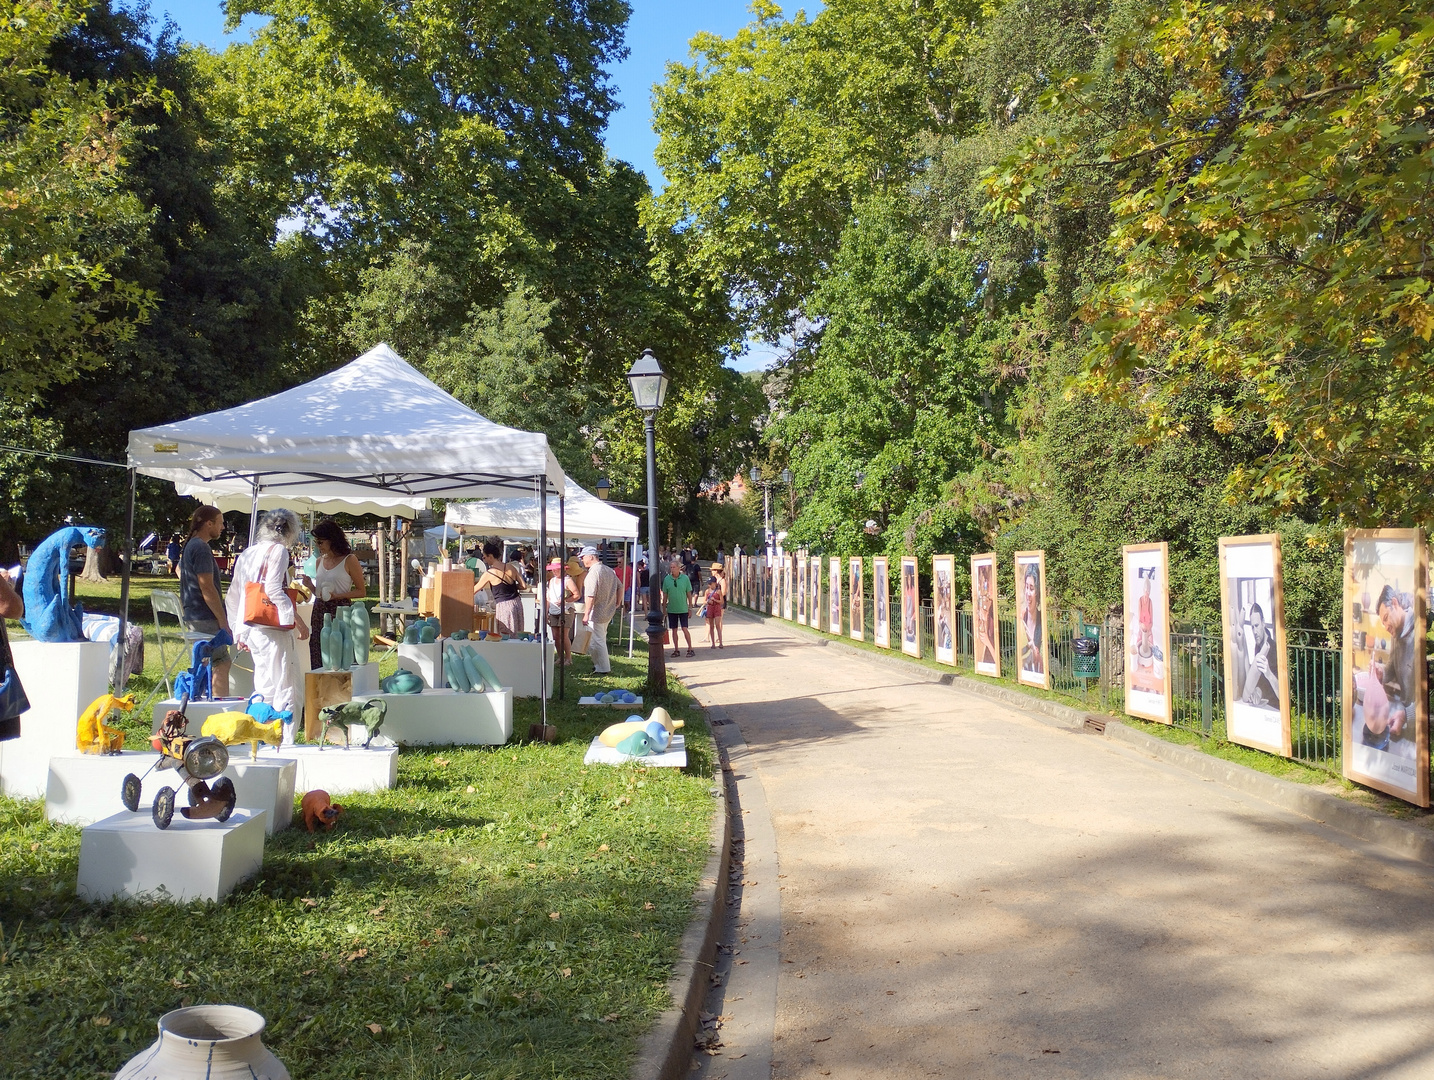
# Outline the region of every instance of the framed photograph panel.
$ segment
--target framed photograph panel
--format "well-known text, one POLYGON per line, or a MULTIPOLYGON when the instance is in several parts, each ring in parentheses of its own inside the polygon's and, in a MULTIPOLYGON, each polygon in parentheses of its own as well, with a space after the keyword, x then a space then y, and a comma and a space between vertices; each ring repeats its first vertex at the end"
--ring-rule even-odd
POLYGON ((809 625, 817 629, 821 629, 824 621, 824 614, 822 606, 823 559, 819 556, 811 556, 809 560, 809 625))
POLYGON ((805 554, 799 551, 796 556, 795 572, 796 578, 796 606, 797 612, 796 621, 803 626, 808 623, 808 589, 809 583, 808 560, 805 554))
POLYGON ((994 552, 971 556, 971 579, 973 614, 973 643, 974 669, 977 674, 999 677, 1001 673, 1001 656, 999 640, 999 610, 997 563, 994 552))
POLYGON ((829 632, 836 635, 842 635, 842 569, 840 557, 829 557, 828 579, 829 632))
POLYGON ((916 558, 903 556, 901 560, 901 578, 900 583, 902 612, 901 645, 902 652, 918 658, 921 652, 919 613, 919 581, 916 558))
POLYGON ((864 601, 863 560, 857 556, 849 559, 849 615, 850 636, 855 640, 864 640, 864 601))
POLYGON ((956 660, 956 631, 954 589, 955 557, 948 555, 933 556, 933 643, 935 659, 939 662, 955 665, 956 660))
POLYGON ((794 571, 793 557, 785 554, 780 558, 780 585, 782 618, 792 622, 794 613, 793 601, 794 571))
POLYGON ((891 648, 889 609, 889 564, 886 556, 874 556, 873 561, 873 577, 874 643, 881 648, 891 648))
POLYGON ((1125 668, 1124 673, 1125 711, 1131 715, 1167 724, 1173 722, 1173 713, 1169 666, 1170 656, 1170 627, 1168 581, 1168 545, 1162 542, 1155 544, 1129 545, 1123 546, 1123 581, 1125 632, 1125 668))
POLYGON ((1428 554, 1421 529, 1349 530, 1345 535, 1344 607, 1343 776, 1422 807, 1429 807, 1429 730, 1426 650, 1428 554))
POLYGON ((1015 559, 1017 675, 1019 683, 1049 689, 1050 684, 1044 556, 1044 551, 1016 552, 1015 559))
POLYGON ((1288 658, 1284 620, 1280 539, 1276 533, 1238 537, 1222 537, 1219 541, 1219 556, 1225 675, 1227 735, 1230 741, 1288 757, 1292 753, 1288 658))

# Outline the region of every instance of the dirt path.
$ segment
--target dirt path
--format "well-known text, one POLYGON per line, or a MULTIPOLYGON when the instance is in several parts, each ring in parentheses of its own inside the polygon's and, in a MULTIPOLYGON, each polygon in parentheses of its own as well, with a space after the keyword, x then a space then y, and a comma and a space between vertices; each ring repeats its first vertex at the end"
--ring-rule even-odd
POLYGON ((1061 731, 985 698, 906 678, 901 670, 820 647, 776 627, 729 615, 726 649, 671 663, 704 702, 720 706, 733 723, 717 729, 733 749, 751 864, 778 871, 779 905, 762 879, 743 890, 722 986, 709 1008, 725 1016, 722 1053, 702 1061, 709 1078, 779 1077, 910 1077, 1289 1078, 1430 1078, 1434 1072, 1434 873, 1104 739, 1061 731), (781 936, 779 951, 749 936, 754 925, 781 936))

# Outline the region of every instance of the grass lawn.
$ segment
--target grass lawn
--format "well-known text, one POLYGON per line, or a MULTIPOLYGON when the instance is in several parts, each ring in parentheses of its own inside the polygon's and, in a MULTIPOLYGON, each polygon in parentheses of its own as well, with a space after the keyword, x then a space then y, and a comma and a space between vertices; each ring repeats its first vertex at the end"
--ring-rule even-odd
MULTIPOLYGON (((682 772, 582 766, 590 737, 624 712, 577 708, 576 697, 600 687, 641 688, 646 654, 613 648, 613 676, 594 681, 586 657, 569 669, 567 701, 549 703, 560 743, 403 751, 393 791, 340 798, 347 809, 334 833, 311 835, 298 826, 268 840, 262 872, 220 904, 85 904, 74 896, 80 829, 46 823, 41 803, 0 798, 0 1048, 6 1077, 102 1077, 152 1041, 159 1014, 190 1003, 231 1002, 254 1008, 269 1019, 265 1040, 298 1078, 626 1077, 638 1038, 668 1001, 666 983, 707 851, 713 803, 713 745, 701 712, 674 680, 670 710, 687 723, 690 768, 682 772)), ((132 616, 152 631, 145 579, 136 583, 132 616)), ((515 704, 514 730, 523 735, 538 713, 532 699, 515 704)), ((91 594, 116 586, 83 586, 87 608, 105 610, 104 597, 91 594)), ((157 669, 157 651, 147 648, 149 679, 157 669)), ((149 727, 135 722, 131 746, 149 727)))

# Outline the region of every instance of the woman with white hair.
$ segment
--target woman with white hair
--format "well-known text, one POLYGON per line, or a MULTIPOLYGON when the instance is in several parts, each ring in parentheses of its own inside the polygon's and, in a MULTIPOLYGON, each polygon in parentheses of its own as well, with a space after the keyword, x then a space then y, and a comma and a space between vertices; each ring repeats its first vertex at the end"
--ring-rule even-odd
POLYGON ((252 654, 254 666, 254 690, 277 711, 293 709, 297 671, 293 659, 291 629, 296 630, 300 641, 308 639, 310 629, 299 616, 293 601, 286 591, 291 549, 302 540, 302 527, 296 514, 285 508, 264 513, 258 524, 255 543, 243 551, 236 561, 226 600, 226 612, 238 646, 252 654), (257 582, 274 606, 279 626, 253 624, 245 622, 246 586, 257 582))

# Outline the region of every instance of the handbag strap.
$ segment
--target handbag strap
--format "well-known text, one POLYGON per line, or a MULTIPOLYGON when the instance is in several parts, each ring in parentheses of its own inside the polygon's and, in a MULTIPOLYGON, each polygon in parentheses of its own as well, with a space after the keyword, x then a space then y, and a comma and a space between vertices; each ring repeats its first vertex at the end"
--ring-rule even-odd
POLYGON ((13 659, 4 618, 0 616, 0 678, 7 671, 13 668, 13 659))

